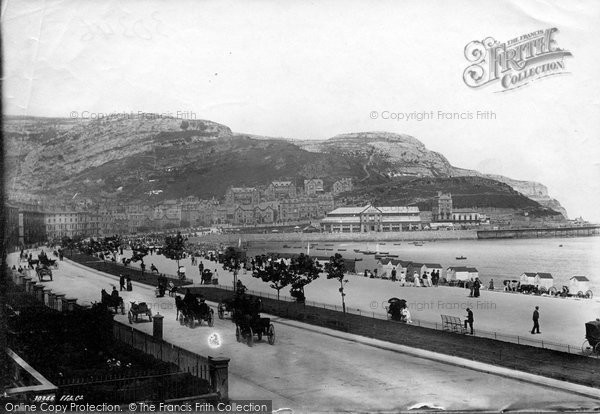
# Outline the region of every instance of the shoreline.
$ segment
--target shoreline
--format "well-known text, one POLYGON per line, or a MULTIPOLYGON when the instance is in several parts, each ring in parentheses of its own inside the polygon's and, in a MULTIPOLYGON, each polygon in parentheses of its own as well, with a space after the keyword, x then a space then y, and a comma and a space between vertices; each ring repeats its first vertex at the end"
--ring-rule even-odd
MULTIPOLYGON (((493 230, 485 231, 486 236, 481 237, 482 230, 421 230, 419 231, 364 233, 256 233, 208 234, 190 237, 189 241, 193 243, 224 243, 236 244, 240 241, 245 242, 298 242, 302 243, 313 242, 367 242, 412 241, 465 240, 510 240, 533 239, 557 239, 587 237, 599 237, 597 233, 586 235, 557 233, 553 235, 534 237, 513 237, 513 231, 505 230, 493 230), (508 237, 490 237, 489 234, 497 234, 509 234, 508 237)), ((531 235, 542 230, 530 229, 531 235)))

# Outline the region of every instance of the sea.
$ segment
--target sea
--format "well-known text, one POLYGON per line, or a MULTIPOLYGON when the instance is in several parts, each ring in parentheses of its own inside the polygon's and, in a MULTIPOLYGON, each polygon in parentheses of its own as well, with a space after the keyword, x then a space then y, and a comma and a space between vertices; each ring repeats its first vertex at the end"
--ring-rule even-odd
MULTIPOLYGON (((496 287, 501 286, 502 281, 507 279, 518 280, 523 272, 546 272, 553 275, 555 285, 559 291, 563 285, 568 286, 571 276, 586 276, 590 281, 590 287, 595 295, 600 295, 600 236, 573 238, 498 239, 490 240, 451 240, 427 241, 420 245, 405 241, 369 242, 343 242, 339 243, 319 241, 311 244, 310 255, 329 256, 339 252, 344 258, 363 258, 360 268, 374 269, 377 263, 373 255, 365 255, 352 251, 356 249, 384 252, 398 256, 400 260, 424 263, 438 263, 445 269, 451 266, 465 266, 478 268, 480 279, 487 285, 492 278, 496 287), (457 260, 456 257, 467 257, 463 260, 457 260)), ((253 242, 249 244, 248 254, 253 255, 271 252, 284 253, 298 253, 307 251, 307 243, 293 242, 282 243, 253 242)))

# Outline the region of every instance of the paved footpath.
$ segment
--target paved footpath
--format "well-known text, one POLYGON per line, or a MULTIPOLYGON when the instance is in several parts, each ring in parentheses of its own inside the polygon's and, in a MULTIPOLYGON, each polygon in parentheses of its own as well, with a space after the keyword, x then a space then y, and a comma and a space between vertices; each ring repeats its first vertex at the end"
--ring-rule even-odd
MULTIPOLYGON (((273 317, 277 336, 276 344, 272 346, 265 341, 257 343, 252 347, 236 342, 234 326, 229 319, 217 320, 212 329, 205 325, 192 329, 180 325, 175 319, 174 298, 155 298, 153 287, 134 283, 132 292, 121 292, 127 307, 130 301, 145 301, 157 312, 164 315, 164 337, 167 341, 203 355, 230 357, 230 399, 272 399, 274 408, 290 407, 296 412, 337 411, 398 411, 422 404, 453 410, 562 409, 587 409, 600 408, 600 400, 563 389, 569 384, 556 382, 554 387, 541 385, 545 379, 533 377, 523 381, 505 376, 481 372, 487 370, 493 372, 497 367, 481 365, 481 371, 455 365, 468 362, 437 354, 419 355, 420 350, 406 349, 396 345, 273 317), (212 350, 208 344, 208 335, 216 332, 222 337, 222 347, 212 350), (440 362, 447 358, 450 363, 440 362)), ((100 289, 112 289, 111 285, 119 286, 116 278, 64 260, 55 274, 54 281, 43 283, 55 291, 79 298, 80 303, 99 301, 100 289)), ((151 334, 152 323, 143 322, 132 325, 137 329, 151 334)), ((10 266, 17 261, 14 254, 9 257, 10 266)), ((118 315, 116 319, 126 323, 127 316, 118 315)))

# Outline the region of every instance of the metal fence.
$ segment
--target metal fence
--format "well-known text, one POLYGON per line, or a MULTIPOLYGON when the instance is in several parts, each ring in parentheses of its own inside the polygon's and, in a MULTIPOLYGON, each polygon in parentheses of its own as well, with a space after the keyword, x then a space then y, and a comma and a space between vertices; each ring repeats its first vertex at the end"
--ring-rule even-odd
MULTIPOLYGON (((534 339, 527 336, 520 336, 507 334, 494 331, 475 329, 474 336, 535 347, 563 352, 571 354, 582 354, 582 344, 569 344, 534 339)), ((389 315, 372 311, 367 311, 352 307, 346 306, 346 313, 381 320, 389 320, 389 315)), ((296 302, 295 298, 283 295, 278 296, 276 294, 251 290, 247 290, 247 293, 254 296, 287 302, 296 302)), ((305 305, 334 311, 343 312, 342 305, 334 305, 311 301, 305 301, 305 305)), ((434 322, 412 319, 412 324, 421 327, 438 330, 444 330, 442 323, 434 322)), ((232 286, 219 285, 215 287, 222 289, 232 291, 234 290, 232 286)), ((598 354, 592 353, 587 356, 598 357, 598 354)))
MULTIPOLYGON (((177 398, 183 398, 200 394, 193 387, 201 388, 200 384, 195 384, 190 374, 178 372, 146 375, 138 374, 134 376, 105 376, 101 378, 71 378, 67 380, 54 382, 58 387, 57 396, 73 396, 84 395, 86 402, 97 403, 121 404, 133 401, 148 400, 163 400, 177 398)), ((203 388, 208 389, 208 382, 203 388)))
POLYGON ((194 353, 169 343, 137 330, 130 326, 113 320, 113 334, 114 338, 134 348, 142 351, 162 361, 175 364, 179 368, 181 372, 186 372, 198 378, 210 381, 210 362, 208 358, 194 353))

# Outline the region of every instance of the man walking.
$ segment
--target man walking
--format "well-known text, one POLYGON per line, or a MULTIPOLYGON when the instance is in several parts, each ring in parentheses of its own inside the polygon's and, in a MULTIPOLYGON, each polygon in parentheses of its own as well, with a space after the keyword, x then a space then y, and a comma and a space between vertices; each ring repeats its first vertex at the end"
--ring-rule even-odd
POLYGON ((471 309, 469 308, 466 309, 467 313, 467 318, 464 322, 464 327, 466 332, 467 328, 467 325, 471 326, 470 327, 470 334, 473 335, 473 321, 474 323, 473 313, 471 309))
POLYGON ((534 322, 533 328, 531 332, 531 334, 540 334, 539 319, 539 306, 536 306, 534 311, 533 314, 533 324, 534 322))

